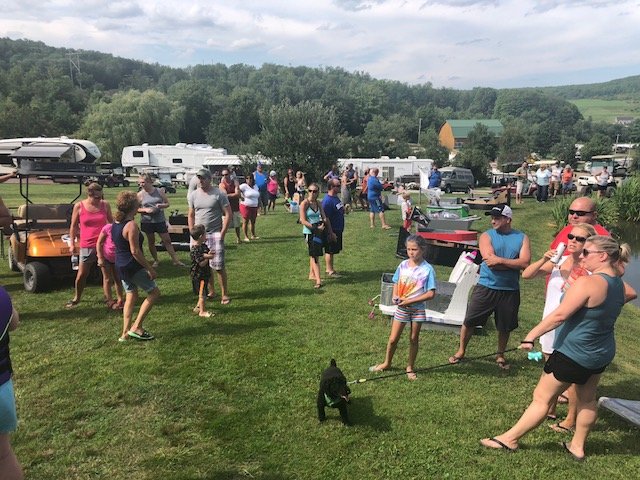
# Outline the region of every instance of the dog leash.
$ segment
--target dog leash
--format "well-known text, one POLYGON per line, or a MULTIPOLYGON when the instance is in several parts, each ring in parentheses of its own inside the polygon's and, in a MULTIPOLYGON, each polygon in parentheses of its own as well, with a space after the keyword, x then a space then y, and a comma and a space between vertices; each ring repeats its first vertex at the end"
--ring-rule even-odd
MULTIPOLYGON (((428 367, 421 368, 413 370, 413 373, 423 372, 433 370, 444 367, 458 364, 464 362, 481 359, 500 354, 503 354, 519 350, 519 346, 514 348, 508 349, 502 352, 493 352, 488 354, 472 357, 465 357, 459 361, 454 363, 445 363, 428 367)), ((347 385, 356 384, 385 379, 407 374, 406 370, 401 372, 389 374, 370 378, 362 378, 347 382, 347 385)), ((530 357, 531 360, 535 360, 535 358, 530 357)))

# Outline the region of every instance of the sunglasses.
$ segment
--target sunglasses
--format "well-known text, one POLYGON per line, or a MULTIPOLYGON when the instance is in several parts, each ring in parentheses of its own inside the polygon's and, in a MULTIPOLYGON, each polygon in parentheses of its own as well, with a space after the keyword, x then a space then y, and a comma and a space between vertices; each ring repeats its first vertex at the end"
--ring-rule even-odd
POLYGON ((599 251, 583 249, 582 253, 583 257, 587 258, 589 254, 594 253, 603 253, 603 251, 599 251))
POLYGON ((316 189, 309 189, 309 191, 308 189, 309 193, 318 193, 318 190, 316 189))
POLYGON ((580 217, 585 216, 589 214, 593 213, 593 211, 587 211, 575 210, 569 209, 568 211, 569 215, 576 215, 580 217))
POLYGON ((566 237, 570 240, 575 240, 580 243, 584 243, 585 242, 587 238, 585 237, 573 235, 574 234, 569 233, 566 237))

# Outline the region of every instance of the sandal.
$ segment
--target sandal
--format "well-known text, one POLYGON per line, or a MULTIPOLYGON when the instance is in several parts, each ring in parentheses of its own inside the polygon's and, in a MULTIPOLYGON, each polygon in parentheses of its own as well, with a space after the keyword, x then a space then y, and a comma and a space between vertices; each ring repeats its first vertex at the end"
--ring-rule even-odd
POLYGON ((331 271, 333 272, 328 272, 325 274, 329 277, 334 278, 341 278, 342 275, 341 275, 335 271, 331 271))
POLYGON ((130 331, 128 332, 128 336, 141 341, 146 341, 153 340, 155 337, 151 334, 145 330, 144 330, 140 333, 138 333, 134 331, 130 331))
POLYGON ((322 286, 322 283, 316 283, 313 288, 315 289, 319 289, 322 288, 323 284, 322 286))
POLYGON ((205 312, 199 313, 199 317, 207 318, 215 316, 215 313, 207 311, 203 311, 205 312))
POLYGON ((124 303, 122 302, 116 301, 112 304, 111 309, 114 310, 123 310, 124 306, 124 303))
POLYGON ((110 300, 106 300, 105 303, 107 309, 113 309, 113 307, 117 302, 118 301, 112 299, 110 300))
POLYGON ((459 357, 455 355, 454 355, 450 357, 449 356, 448 363, 451 364, 457 364, 463 361, 464 357, 459 357))
POLYGON ((79 303, 79 301, 77 300, 70 300, 65 304, 65 308, 67 309, 71 309, 76 307, 79 303))
POLYGON ((408 380, 413 381, 417 380, 417 376, 415 372, 412 370, 407 370, 406 373, 408 380))
POLYGON ((221 305, 228 305, 231 301, 231 299, 227 296, 225 296, 221 298, 221 305))

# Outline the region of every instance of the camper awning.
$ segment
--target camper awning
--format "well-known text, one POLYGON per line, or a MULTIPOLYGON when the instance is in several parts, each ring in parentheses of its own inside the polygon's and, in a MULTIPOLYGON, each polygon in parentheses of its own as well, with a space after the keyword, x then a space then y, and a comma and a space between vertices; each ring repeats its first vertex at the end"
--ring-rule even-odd
POLYGON ((11 155, 13 158, 28 159, 42 159, 46 158, 51 159, 59 159, 69 152, 74 149, 73 145, 48 145, 46 146, 24 146, 19 148, 11 155))

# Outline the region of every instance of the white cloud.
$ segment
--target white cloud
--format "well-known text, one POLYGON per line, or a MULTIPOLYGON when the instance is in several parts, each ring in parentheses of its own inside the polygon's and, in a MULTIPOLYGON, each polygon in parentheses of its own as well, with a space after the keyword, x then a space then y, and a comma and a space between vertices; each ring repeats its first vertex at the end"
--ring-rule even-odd
POLYGON ((467 88, 475 86, 525 86, 558 84, 558 78, 567 83, 587 83, 640 73, 640 11, 636 0, 392 0, 319 0, 295 3, 288 0, 228 0, 180 2, 176 0, 87 0, 80 2, 69 0, 5 0, 0 21, 0 36, 32 38, 54 46, 89 49, 176 66, 211 62, 260 64, 264 63, 337 66, 352 71, 366 71, 375 77, 413 83, 430 81, 436 86, 467 88))

